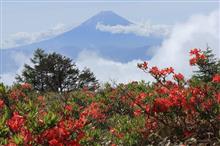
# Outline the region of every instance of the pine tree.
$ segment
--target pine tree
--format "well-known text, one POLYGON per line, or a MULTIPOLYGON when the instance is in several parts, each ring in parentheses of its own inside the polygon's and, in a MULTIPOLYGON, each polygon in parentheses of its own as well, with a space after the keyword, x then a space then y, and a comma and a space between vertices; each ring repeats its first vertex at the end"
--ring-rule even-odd
POLYGON ((24 82, 32 84, 35 89, 42 92, 47 91, 59 92, 77 90, 75 89, 81 88, 85 86, 94 86, 98 83, 93 73, 88 69, 84 70, 81 73, 79 70, 70 58, 54 52, 55 53, 45 53, 42 49, 38 49, 34 52, 34 56, 31 60, 33 67, 29 65, 25 64, 22 74, 17 76, 17 81, 20 82, 24 82))
POLYGON ((34 53, 34 57, 30 59, 33 65, 33 67, 27 64, 24 65, 24 69, 21 76, 19 75, 18 74, 16 78, 18 82, 24 82, 31 83, 34 87, 37 90, 41 91, 45 91, 46 89, 46 70, 47 66, 44 63, 45 58, 47 58, 47 54, 41 49, 37 49, 34 53))
POLYGON ((98 82, 96 78, 95 77, 94 73, 89 70, 91 69, 86 68, 80 73, 79 78, 79 88, 87 87, 91 90, 95 89, 93 88, 98 86, 98 82))
POLYGON ((77 82, 79 74, 79 72, 78 68, 76 68, 75 64, 73 64, 71 59, 56 53, 52 53, 51 55, 50 53, 45 61, 47 68, 48 66, 48 71, 46 83, 49 87, 50 90, 54 91, 58 91, 62 92, 64 90, 71 90, 76 88, 77 86, 77 82))
POLYGON ((220 60, 216 58, 215 57, 215 53, 214 55, 210 47, 206 47, 208 48, 204 51, 203 52, 206 57, 206 60, 203 62, 199 62, 198 65, 198 70, 193 72, 195 73, 194 78, 196 78, 204 81, 207 82, 211 81, 213 76, 218 73, 219 75, 220 73, 220 60))

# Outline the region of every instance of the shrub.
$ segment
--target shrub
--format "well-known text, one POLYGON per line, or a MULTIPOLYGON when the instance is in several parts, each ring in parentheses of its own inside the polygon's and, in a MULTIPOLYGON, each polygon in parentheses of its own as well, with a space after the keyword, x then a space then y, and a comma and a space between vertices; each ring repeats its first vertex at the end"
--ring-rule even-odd
MULTIPOLYGON (((149 67, 148 62, 137 65, 143 71, 150 74, 155 78, 155 82, 151 83, 139 82, 133 82, 126 84, 120 84, 115 87, 108 85, 102 89, 101 88, 94 91, 84 88, 70 92, 64 92, 60 94, 52 92, 47 92, 43 94, 36 91, 30 84, 26 83, 8 88, 6 88, 1 84, 0 89, 0 145, 12 146, 17 145, 49 146, 106 145, 114 146, 119 145, 166 145, 197 144, 204 143, 212 145, 218 145, 220 137, 220 76, 218 68, 215 74, 207 72, 206 76, 212 77, 209 79, 200 76, 191 78, 189 81, 180 73, 176 73, 173 68, 160 69, 156 67, 149 67)), ((190 61, 192 65, 197 65, 207 63, 207 56, 198 49, 193 49, 190 54, 196 54, 190 61)))

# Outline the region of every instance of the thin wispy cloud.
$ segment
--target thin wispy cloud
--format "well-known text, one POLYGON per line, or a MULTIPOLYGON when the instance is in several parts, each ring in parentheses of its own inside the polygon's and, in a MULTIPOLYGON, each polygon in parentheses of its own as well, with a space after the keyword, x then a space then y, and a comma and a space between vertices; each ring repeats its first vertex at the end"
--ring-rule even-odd
POLYGON ((9 38, 8 39, 3 41, 3 48, 10 48, 25 45, 49 39, 65 32, 71 29, 74 26, 69 26, 59 23, 61 24, 58 24, 46 31, 38 32, 28 33, 30 32, 18 32, 14 34, 11 34, 9 38))
MULTIPOLYGON (((153 25, 148 22, 142 23, 144 22, 140 22, 140 23, 128 25, 127 26, 119 25, 112 26, 110 25, 106 25, 101 23, 97 23, 96 28, 98 30, 105 32, 109 32, 115 34, 123 33, 126 34, 134 34, 138 36, 148 36, 152 35, 161 36, 168 36, 170 33, 172 27, 168 25, 153 25)), ((26 45, 45 40, 52 38, 61 34, 75 27, 73 26, 69 26, 59 23, 61 24, 58 24, 46 31, 36 32, 31 32, 33 33, 27 32, 18 32, 10 35, 7 39, 8 40, 3 40, 3 48, 11 48, 26 45)))
POLYGON ((139 22, 141 23, 137 23, 128 25, 113 25, 113 26, 100 23, 99 22, 96 26, 96 29, 105 32, 109 32, 113 34, 134 34, 138 36, 146 36, 146 37, 151 35, 162 36, 168 36, 170 34, 171 30, 172 27, 168 25, 164 25, 162 24, 158 25, 154 25, 149 22, 144 22, 146 23, 139 22))

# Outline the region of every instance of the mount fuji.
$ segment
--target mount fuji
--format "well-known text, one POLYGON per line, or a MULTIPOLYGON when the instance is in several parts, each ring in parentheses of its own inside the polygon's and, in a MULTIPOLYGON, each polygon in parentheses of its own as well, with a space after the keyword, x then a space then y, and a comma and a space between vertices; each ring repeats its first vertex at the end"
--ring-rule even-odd
POLYGON ((102 11, 89 19, 78 26, 53 38, 30 44, 25 46, 21 46, 14 48, 2 49, 3 73, 11 72, 15 72, 19 67, 15 60, 13 55, 17 53, 23 54, 27 56, 31 56, 31 55, 37 48, 41 48, 48 52, 54 51, 60 53, 69 57, 75 60, 79 53, 85 50, 93 51, 97 53, 103 57, 116 61, 123 62, 127 62, 136 59, 142 59, 146 60, 152 57, 151 51, 150 49, 153 49, 154 46, 160 45, 163 39, 162 37, 150 35, 151 36, 138 36, 134 34, 115 34, 98 30, 96 27, 98 23, 111 26, 120 25, 129 25, 133 23, 111 11, 102 11))

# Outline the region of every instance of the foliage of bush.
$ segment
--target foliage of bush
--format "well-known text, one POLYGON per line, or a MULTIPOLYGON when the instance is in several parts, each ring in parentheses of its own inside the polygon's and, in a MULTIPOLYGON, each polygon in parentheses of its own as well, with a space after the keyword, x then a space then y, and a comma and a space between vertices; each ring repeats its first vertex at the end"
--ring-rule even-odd
MULTIPOLYGON (((207 143, 213 145, 220 145, 220 72, 216 64, 217 71, 208 79, 201 75, 186 81, 182 74, 174 72, 173 68, 160 69, 156 67, 148 67, 148 63, 137 64, 142 70, 150 74, 155 78, 156 82, 151 83, 139 82, 134 82, 127 84, 119 84, 116 88, 108 85, 95 91, 91 91, 86 88, 76 91, 61 94, 49 92, 43 94, 35 91, 31 85, 26 83, 20 85, 16 85, 7 89, 1 84, 0 89, 0 145, 13 146, 19 145, 28 146, 77 146, 82 145, 89 146, 93 145, 96 146, 103 145, 110 146, 123 145, 127 146, 140 145, 183 145, 203 143, 207 143)), ((202 66, 209 65, 208 57, 198 49, 194 49, 190 52, 192 56, 190 63, 192 65, 202 66)), ((210 77, 207 71, 206 76, 210 77)))

